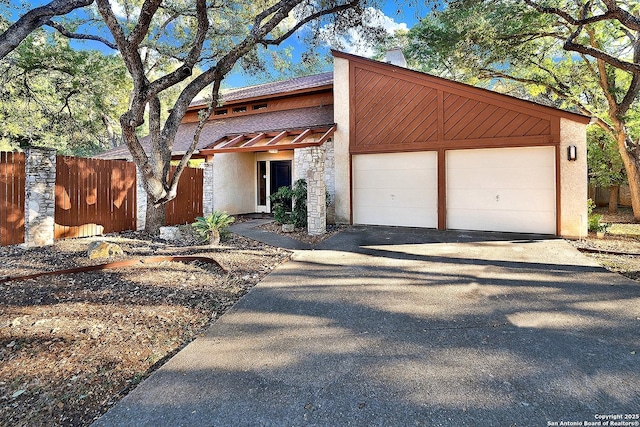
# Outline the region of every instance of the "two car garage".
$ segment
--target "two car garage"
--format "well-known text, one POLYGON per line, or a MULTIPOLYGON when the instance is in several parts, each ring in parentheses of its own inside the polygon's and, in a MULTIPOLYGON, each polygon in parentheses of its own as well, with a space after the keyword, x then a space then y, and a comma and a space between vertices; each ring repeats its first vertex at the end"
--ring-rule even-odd
POLYGON ((334 116, 338 129, 335 135, 336 159, 349 159, 344 163, 336 163, 336 171, 348 165, 348 182, 336 179, 336 212, 348 212, 352 224, 407 226, 446 229, 495 231, 557 235, 575 238, 585 235, 587 220, 586 128, 588 117, 380 62, 334 51, 334 116))
MULTIPOLYGON (((515 148, 455 150, 446 151, 445 213, 447 229, 458 229, 551 234, 556 234, 556 207, 555 147, 520 147, 515 148)), ((353 155, 353 222, 357 224, 408 226, 438 228, 438 151, 353 155)))

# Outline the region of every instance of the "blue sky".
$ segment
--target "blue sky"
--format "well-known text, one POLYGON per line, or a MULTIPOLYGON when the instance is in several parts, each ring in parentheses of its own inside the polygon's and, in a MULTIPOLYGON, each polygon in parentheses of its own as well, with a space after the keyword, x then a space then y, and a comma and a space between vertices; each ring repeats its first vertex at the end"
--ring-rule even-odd
MULTIPOLYGON (((377 14, 381 23, 391 33, 398 29, 405 29, 410 28, 418 21, 419 17, 426 15, 429 9, 423 4, 416 5, 412 0, 397 0, 395 1, 388 1, 381 4, 381 9, 377 14), (411 7, 407 6, 409 2, 413 3, 411 7)), ((238 87, 250 84, 255 83, 255 79, 248 78, 246 75, 239 71, 233 71, 225 80, 224 87, 238 87)), ((298 61, 305 49, 298 37, 294 35, 281 46, 292 48, 293 62, 298 61)), ((98 43, 90 42, 72 42, 79 48, 88 48, 105 50, 104 46, 98 43)), ((350 53, 366 56, 370 53, 365 49, 360 48, 355 51, 350 51, 349 43, 347 43, 346 51, 350 53)), ((32 6, 36 6, 47 3, 51 0, 35 0, 31 2, 32 6)), ((22 1, 11 1, 12 6, 17 7, 22 1)), ((15 20, 19 17, 15 13, 10 19, 15 20)), ((355 37, 357 40, 357 33, 355 37)), ((328 51, 329 47, 325 49, 328 51)))

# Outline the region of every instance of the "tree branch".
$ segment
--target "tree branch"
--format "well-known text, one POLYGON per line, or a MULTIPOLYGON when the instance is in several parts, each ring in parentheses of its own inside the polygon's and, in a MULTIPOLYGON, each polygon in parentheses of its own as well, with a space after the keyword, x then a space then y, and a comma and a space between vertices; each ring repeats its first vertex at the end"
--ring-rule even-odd
POLYGON ((52 27, 64 36, 71 39, 88 40, 96 41, 102 43, 113 50, 117 50, 117 45, 111 42, 106 39, 96 35, 85 34, 77 33, 73 33, 69 31, 62 25, 52 20, 49 20, 43 24, 52 27))
POLYGON ((356 6, 359 2, 359 0, 351 0, 351 1, 342 5, 339 5, 331 9, 322 10, 312 14, 308 16, 300 21, 293 27, 288 31, 281 36, 276 39, 264 40, 261 42, 265 45, 278 45, 288 38, 304 25, 311 21, 323 16, 341 11, 350 9, 356 6))
POLYGON ((0 36, 0 59, 4 58, 7 54, 14 50, 31 32, 43 25, 53 17, 67 14, 73 10, 87 6, 93 3, 93 0, 55 0, 43 6, 31 10, 22 16, 3 33, 0 36))

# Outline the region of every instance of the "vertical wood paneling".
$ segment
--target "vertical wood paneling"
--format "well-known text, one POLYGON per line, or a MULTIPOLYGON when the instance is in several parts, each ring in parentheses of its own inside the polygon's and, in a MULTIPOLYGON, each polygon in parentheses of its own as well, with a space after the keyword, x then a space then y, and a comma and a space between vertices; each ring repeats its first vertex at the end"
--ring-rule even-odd
POLYGON ((131 162, 112 160, 91 159, 57 156, 56 185, 55 238, 82 237, 135 229, 136 225, 135 200, 135 164, 131 162))
MULTIPOLYGON (((175 199, 167 203, 166 210, 166 225, 176 225, 190 223, 194 222, 196 217, 202 216, 203 210, 202 200, 203 198, 203 170, 194 168, 185 168, 180 178, 177 189, 177 194, 175 199)), ((176 168, 172 166, 171 171, 172 177, 176 168)))
POLYGON ((24 242, 24 212, 25 166, 24 153, 0 152, 0 245, 4 246, 7 245, 19 244, 24 242))

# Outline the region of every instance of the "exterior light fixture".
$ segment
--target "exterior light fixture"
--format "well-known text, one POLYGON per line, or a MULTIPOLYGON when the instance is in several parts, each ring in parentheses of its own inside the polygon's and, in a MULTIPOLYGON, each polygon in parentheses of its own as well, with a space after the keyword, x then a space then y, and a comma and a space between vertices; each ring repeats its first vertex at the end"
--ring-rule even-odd
POLYGON ((279 153, 278 152, 278 150, 276 149, 270 149, 269 148, 268 153, 275 154, 279 153))
POLYGON ((576 161, 577 159, 577 148, 575 145, 571 145, 567 147, 567 157, 569 161, 576 161))

